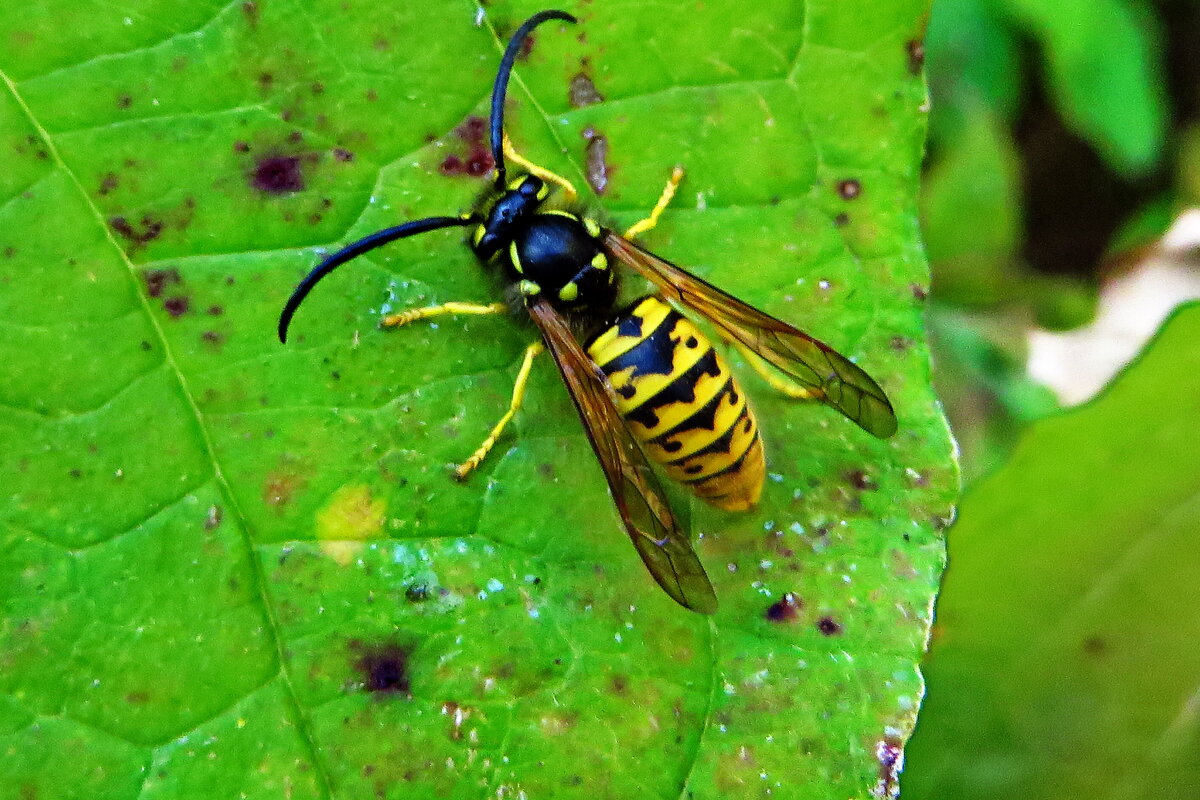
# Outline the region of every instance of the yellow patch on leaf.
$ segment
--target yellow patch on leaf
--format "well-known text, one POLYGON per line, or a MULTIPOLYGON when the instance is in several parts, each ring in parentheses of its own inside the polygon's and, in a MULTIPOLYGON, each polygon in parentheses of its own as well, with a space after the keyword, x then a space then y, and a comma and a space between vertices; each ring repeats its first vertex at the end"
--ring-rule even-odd
POLYGON ((343 486, 335 492, 327 506, 316 513, 316 531, 321 551, 341 565, 348 565, 362 549, 366 540, 383 537, 386 503, 385 499, 373 497, 367 486, 343 486))

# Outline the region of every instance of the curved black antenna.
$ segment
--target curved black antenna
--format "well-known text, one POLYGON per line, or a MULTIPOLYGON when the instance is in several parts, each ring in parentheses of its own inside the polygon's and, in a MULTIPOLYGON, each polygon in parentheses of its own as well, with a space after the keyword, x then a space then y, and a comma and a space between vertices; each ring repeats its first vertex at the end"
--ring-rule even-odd
POLYGON ((497 172, 496 185, 503 186, 506 179, 502 144, 503 128, 504 101, 512 69, 520 47, 532 30, 546 20, 557 19, 572 23, 578 22, 575 17, 565 12, 551 9, 542 11, 527 19, 514 33, 507 46, 498 70, 491 101, 490 133, 490 144, 497 172))
POLYGON ((478 221, 473 217, 433 217, 412 221, 375 232, 345 247, 329 256, 314 268, 299 284, 288 299, 280 316, 278 331, 280 341, 286 343, 287 331, 291 320, 296 310, 317 283, 339 266, 376 248, 396 240, 443 228, 468 225, 478 221))

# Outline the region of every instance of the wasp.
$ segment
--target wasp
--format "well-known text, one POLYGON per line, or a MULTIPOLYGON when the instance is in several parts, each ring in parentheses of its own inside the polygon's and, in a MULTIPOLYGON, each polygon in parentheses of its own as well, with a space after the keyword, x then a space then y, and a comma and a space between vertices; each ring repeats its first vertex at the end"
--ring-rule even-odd
POLYGON ((382 327, 392 328, 443 315, 506 314, 511 304, 521 305, 541 337, 526 348, 508 409, 478 449, 455 470, 461 480, 482 463, 520 407, 534 360, 548 350, 568 390, 604 474, 623 525, 653 578, 679 605, 707 615, 718 607, 714 589, 690 540, 677 521, 650 460, 657 462, 666 476, 717 508, 734 511, 752 508, 761 494, 765 472, 764 451, 756 419, 726 360, 707 337, 680 309, 702 316, 773 387, 791 397, 825 402, 873 435, 886 439, 898 427, 888 396, 866 372, 822 342, 753 307, 640 246, 633 239, 655 226, 684 175, 677 166, 651 215, 619 234, 580 210, 575 189, 568 180, 519 156, 504 132, 506 91, 517 54, 530 32, 549 19, 575 24, 573 15, 549 9, 531 16, 513 34, 501 59, 491 97, 489 136, 495 167, 494 185, 474 212, 409 221, 371 234, 326 257, 299 283, 284 306, 277 331, 284 343, 293 315, 317 283, 341 265, 390 242, 449 227, 468 228, 467 243, 484 267, 502 276, 511 300, 491 303, 456 302, 407 310, 384 317, 382 327), (631 270, 658 290, 622 305, 618 303, 621 270, 631 270), (522 167, 510 180, 504 158, 522 167), (565 202, 550 199, 556 188, 565 202))

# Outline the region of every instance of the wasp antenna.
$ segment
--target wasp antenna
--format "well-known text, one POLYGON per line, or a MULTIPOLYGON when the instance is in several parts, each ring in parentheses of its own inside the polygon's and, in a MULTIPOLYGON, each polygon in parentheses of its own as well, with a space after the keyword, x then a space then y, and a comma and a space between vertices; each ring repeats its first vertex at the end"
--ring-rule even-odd
POLYGON ((539 12, 528 19, 520 26, 509 41, 498 70, 491 101, 490 131, 490 142, 497 173, 496 182, 497 186, 503 186, 506 180, 504 158, 502 148, 504 103, 511 72, 520 47, 535 27, 550 19, 559 19, 573 24, 577 22, 575 17, 563 11, 550 9, 539 12))
POLYGON ((286 343, 288 327, 296 310, 318 282, 339 266, 381 246, 396 240, 443 228, 468 225, 478 221, 473 217, 434 217, 412 221, 373 233, 333 253, 316 266, 297 286, 285 304, 279 320, 278 333, 281 342, 286 343))

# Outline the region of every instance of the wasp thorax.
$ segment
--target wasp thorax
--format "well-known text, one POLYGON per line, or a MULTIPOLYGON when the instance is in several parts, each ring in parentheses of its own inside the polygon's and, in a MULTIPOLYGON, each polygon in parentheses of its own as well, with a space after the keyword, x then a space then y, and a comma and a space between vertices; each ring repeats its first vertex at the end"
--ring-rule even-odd
POLYGON ((486 220, 477 232, 472 245, 479 258, 486 261, 508 246, 516 232, 522 228, 536 212, 549 192, 545 184, 538 176, 526 175, 511 181, 504 194, 489 208, 486 220))
POLYGON ((510 258, 514 270, 524 279, 535 282, 547 294, 566 304, 587 304, 609 295, 613 279, 600 240, 589 231, 583 220, 572 214, 560 211, 546 211, 539 213, 515 234, 510 249, 510 258))

